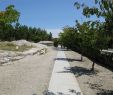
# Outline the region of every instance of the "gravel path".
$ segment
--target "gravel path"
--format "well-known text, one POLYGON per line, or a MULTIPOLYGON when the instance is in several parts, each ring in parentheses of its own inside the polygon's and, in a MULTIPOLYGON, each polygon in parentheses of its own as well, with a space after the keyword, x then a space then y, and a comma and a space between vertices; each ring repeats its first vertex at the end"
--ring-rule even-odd
POLYGON ((54 63, 54 60, 52 60, 56 57, 57 51, 55 49, 51 48, 49 48, 48 53, 39 56, 35 55, 33 56, 29 56, 25 58, 18 61, 16 61, 8 65, 0 66, 0 95, 43 95, 43 93, 46 89, 47 90, 50 79, 51 74, 54 63))
POLYGON ((113 69, 111 70, 108 69, 104 67, 97 64, 95 66, 95 72, 91 72, 92 60, 91 62, 88 58, 84 57, 83 60, 83 62, 80 61, 80 54, 77 53, 72 51, 65 51, 66 57, 69 59, 67 59, 69 62, 71 66, 71 69, 78 81, 81 89, 83 93, 83 95, 113 95, 113 69))

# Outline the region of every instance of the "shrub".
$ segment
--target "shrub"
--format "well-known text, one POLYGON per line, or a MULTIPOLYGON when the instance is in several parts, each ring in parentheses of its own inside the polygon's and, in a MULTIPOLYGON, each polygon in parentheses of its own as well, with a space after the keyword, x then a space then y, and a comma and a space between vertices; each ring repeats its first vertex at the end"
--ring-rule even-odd
POLYGON ((58 39, 56 37, 54 40, 54 47, 58 47, 58 39))

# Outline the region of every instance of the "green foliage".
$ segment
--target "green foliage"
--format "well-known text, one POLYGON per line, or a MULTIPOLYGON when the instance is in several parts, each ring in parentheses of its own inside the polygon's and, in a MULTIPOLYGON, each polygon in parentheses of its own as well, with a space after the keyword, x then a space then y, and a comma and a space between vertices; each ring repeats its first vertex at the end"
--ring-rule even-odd
POLYGON ((75 9, 82 9, 83 15, 88 18, 95 15, 96 16, 99 18, 99 17, 103 17, 105 20, 105 22, 101 22, 96 20, 94 21, 89 21, 81 23, 80 24, 78 20, 76 20, 76 24, 75 27, 66 27, 63 29, 63 33, 60 33, 59 35, 59 39, 60 43, 69 48, 76 51, 80 52, 80 53, 85 55, 93 59, 94 60, 98 60, 102 59, 104 63, 105 59, 100 53, 100 50, 104 49, 113 48, 113 15, 113 1, 111 0, 95 0, 95 5, 94 7, 90 7, 84 4, 79 4, 81 3, 77 2, 73 5, 77 8, 75 9))
POLYGON ((50 31, 48 40, 50 40, 51 42, 52 38, 52 33, 50 31))
POLYGON ((54 41, 53 45, 54 43, 54 47, 58 47, 58 45, 59 43, 57 38, 54 38, 53 42, 54 41))
POLYGON ((14 5, 10 5, 4 10, 6 11, 0 11, 0 40, 6 41, 10 41, 15 40, 25 39, 29 41, 38 42, 44 40, 52 40, 52 35, 50 32, 48 35, 47 31, 39 28, 35 28, 34 26, 34 28, 26 26, 27 25, 22 25, 19 23, 18 22, 20 14, 14 7, 14 5))
POLYGON ((14 5, 10 5, 4 10, 6 11, 1 11, 0 14, 0 24, 7 24, 12 23, 18 21, 20 14, 15 8, 14 10, 14 5))
POLYGON ((74 33, 76 30, 75 31, 73 27, 67 27, 69 26, 66 27, 63 29, 64 33, 60 33, 60 35, 58 36, 60 36, 59 40, 60 42, 64 47, 71 48, 72 44, 74 44, 74 42, 75 38, 74 40, 75 33, 74 33))

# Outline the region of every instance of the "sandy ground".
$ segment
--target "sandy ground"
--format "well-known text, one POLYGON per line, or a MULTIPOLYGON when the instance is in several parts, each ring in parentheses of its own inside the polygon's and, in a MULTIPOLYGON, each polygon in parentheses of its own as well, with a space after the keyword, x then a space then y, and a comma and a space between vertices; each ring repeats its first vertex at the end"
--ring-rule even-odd
POLYGON ((1 49, 6 49, 4 48, 6 45, 7 49, 5 50, 0 50, 0 65, 4 64, 5 63, 9 63, 7 62, 18 60, 24 58, 29 55, 33 55, 37 53, 40 54, 41 52, 41 54, 46 52, 47 48, 47 46, 42 44, 30 42, 25 40, 19 40, 10 42, 9 41, 1 42, 0 43, 2 47, 3 48, 0 48, 1 49), (24 50, 22 53, 21 49, 18 48, 22 46, 23 48, 23 46, 27 47, 26 46, 30 48, 28 49, 29 50, 24 50), (8 45, 15 45, 13 47, 8 45), (11 52, 11 48, 13 48, 12 50, 11 52), (31 48, 29 47, 33 47, 31 48))
POLYGON ((71 69, 70 69, 75 75, 75 76, 77 79, 79 83, 81 89, 83 93, 83 95, 113 95, 113 69, 111 70, 104 67, 96 64, 95 67, 95 72, 93 72, 90 70, 92 65, 92 63, 89 59, 85 57, 83 58, 83 62, 79 61, 80 57, 81 56, 77 53, 72 51, 65 51, 65 53, 71 66, 71 69))
POLYGON ((38 56, 37 55, 31 56, 27 56, 26 58, 10 63, 12 64, 3 65, 5 66, 0 66, 0 95, 43 95, 43 92, 48 89, 48 87, 51 75, 52 70, 54 63, 54 58, 56 57, 57 51, 55 49, 51 48, 49 48, 48 52, 46 54, 38 56))

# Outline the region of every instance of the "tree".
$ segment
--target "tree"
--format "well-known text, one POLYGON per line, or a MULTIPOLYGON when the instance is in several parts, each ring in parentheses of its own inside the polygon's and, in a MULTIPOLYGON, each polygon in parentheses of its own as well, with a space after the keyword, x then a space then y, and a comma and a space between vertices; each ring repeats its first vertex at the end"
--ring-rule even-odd
POLYGON ((112 24, 113 20, 113 0, 93 0, 95 1, 95 5, 98 5, 94 7, 88 7, 87 5, 78 3, 79 2, 75 2, 75 4, 73 5, 75 5, 77 9, 83 8, 83 15, 87 17, 88 18, 93 15, 96 15, 99 19, 99 17, 103 17, 105 19, 105 23, 103 24, 104 28, 103 26, 105 33, 105 34, 108 39, 108 47, 111 48, 113 47, 113 36, 112 38, 113 34, 113 27, 112 29, 113 25, 113 22, 112 24))
POLYGON ((0 24, 10 24, 18 21, 20 14, 15 8, 14 10, 14 5, 8 5, 10 6, 6 7, 5 11, 1 11, 0 14, 0 24))
POLYGON ((64 32, 59 34, 59 38, 60 36, 59 40, 61 44, 65 47, 67 47, 68 50, 70 48, 73 47, 74 43, 73 44, 74 40, 74 38, 73 40, 74 36, 75 32, 74 34, 75 30, 74 27, 71 27, 67 26, 63 28, 63 30, 64 32))
MULTIPOLYGON (((80 4, 79 2, 75 2, 75 4, 74 4, 78 10, 79 9, 82 8, 83 10, 83 14, 86 18, 90 18, 90 16, 95 15, 98 17, 96 18, 103 17, 105 20, 105 22, 101 24, 101 22, 95 23, 98 21, 92 22, 91 23, 89 29, 90 31, 94 31, 93 34, 93 36, 91 40, 91 44, 90 42, 92 49, 93 49, 92 54, 93 59, 95 59, 96 56, 100 54, 98 54, 99 50, 100 49, 105 48, 109 47, 107 48, 112 48, 113 46, 113 27, 112 29, 113 25, 112 23, 113 21, 113 1, 111 0, 95 0, 95 5, 96 5, 98 6, 90 7, 84 4, 80 4), (104 40, 104 44, 102 46, 102 44, 104 40), (107 44, 108 42, 108 46, 107 44)), ((94 62, 93 60, 92 70, 94 70, 94 62)))
POLYGON ((50 31, 48 39, 49 40, 51 41, 52 39, 52 33, 50 31))
POLYGON ((18 21, 20 16, 20 12, 19 12, 15 9, 14 5, 9 5, 5 10, 0 12, 0 40, 9 41, 15 40, 19 40, 24 39, 29 41, 38 42, 42 40, 52 40, 52 33, 47 33, 47 31, 40 28, 33 27, 29 27, 25 25, 21 25, 18 21))
MULTIPOLYGON (((0 31, 1 33, 0 34, 4 34, 2 35, 0 35, 1 37, 0 36, 1 40, 5 40, 5 39, 7 40, 12 40, 10 39, 9 39, 9 36, 12 36, 8 34, 10 34, 12 30, 13 33, 13 29, 12 28, 14 27, 10 24, 17 22, 19 18, 20 14, 14 7, 14 5, 8 5, 10 6, 6 7, 5 11, 1 11, 0 14, 0 31), (6 36, 7 33, 8 35, 6 36), (10 33, 8 33, 9 31, 10 33), (2 36, 3 36, 3 37, 2 38, 2 36), (11 30, 10 30, 10 29, 11 29, 11 30)), ((10 38, 13 38, 11 37, 10 38)))
POLYGON ((63 29, 63 33, 60 33, 59 37, 60 43, 61 43, 67 47, 71 49, 79 52, 80 54, 81 52, 81 60, 83 54, 88 57, 92 59, 93 61, 92 67, 91 70, 94 71, 94 69, 95 61, 100 60, 102 58, 104 63, 105 59, 104 58, 100 53, 100 50, 104 49, 111 48, 113 47, 113 23, 112 25, 113 19, 113 1, 107 0, 95 0, 95 2, 96 6, 92 7, 90 7, 84 4, 79 4, 81 3, 77 2, 73 5, 75 5, 77 9, 82 9, 83 13, 83 15, 87 18, 89 18, 94 15, 98 17, 97 18, 97 20, 93 21, 90 20, 86 22, 80 23, 77 19, 76 24, 74 27, 66 27, 63 29), (100 22, 98 19, 98 18, 102 17, 106 20, 104 22, 100 22))
POLYGON ((58 43, 59 43, 57 38, 54 38, 53 42, 54 40, 54 46, 57 47, 58 47, 58 43))

